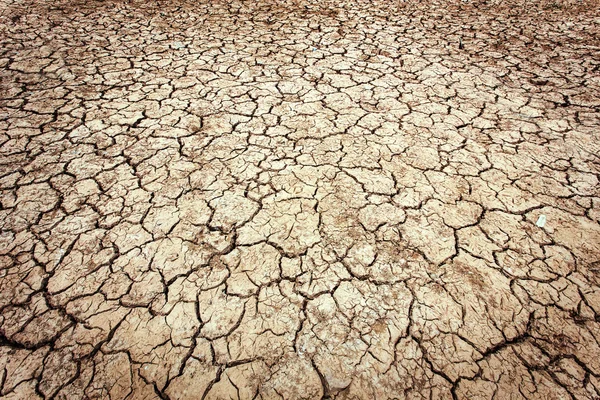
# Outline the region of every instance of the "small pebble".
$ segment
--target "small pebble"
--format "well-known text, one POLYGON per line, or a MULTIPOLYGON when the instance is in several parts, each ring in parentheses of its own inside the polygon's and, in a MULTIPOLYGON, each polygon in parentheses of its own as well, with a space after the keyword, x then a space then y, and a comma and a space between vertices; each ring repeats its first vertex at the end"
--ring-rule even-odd
POLYGON ((540 215, 536 223, 536 224, 538 227, 543 228, 545 226, 546 220, 546 216, 542 214, 543 215, 540 215))

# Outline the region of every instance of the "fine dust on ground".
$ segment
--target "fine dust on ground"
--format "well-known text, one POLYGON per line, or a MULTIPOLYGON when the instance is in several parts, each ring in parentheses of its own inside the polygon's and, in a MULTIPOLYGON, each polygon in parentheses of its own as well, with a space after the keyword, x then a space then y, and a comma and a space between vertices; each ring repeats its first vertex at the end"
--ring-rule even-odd
POLYGON ((130 1, 0 0, 0 397, 7 399, 599 399, 600 383, 600 10, 594 1, 468 1, 298 0, 130 1))

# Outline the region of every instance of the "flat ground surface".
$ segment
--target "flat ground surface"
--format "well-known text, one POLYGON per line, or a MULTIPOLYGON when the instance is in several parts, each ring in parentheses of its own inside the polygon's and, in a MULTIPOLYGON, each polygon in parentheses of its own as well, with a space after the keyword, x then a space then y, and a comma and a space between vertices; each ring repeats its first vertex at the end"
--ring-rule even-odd
POLYGON ((0 5, 0 393, 3 398, 205 399, 375 399, 599 399, 600 381, 600 10, 590 1, 525 2, 253 1, 36 2, 1 0, 0 5))

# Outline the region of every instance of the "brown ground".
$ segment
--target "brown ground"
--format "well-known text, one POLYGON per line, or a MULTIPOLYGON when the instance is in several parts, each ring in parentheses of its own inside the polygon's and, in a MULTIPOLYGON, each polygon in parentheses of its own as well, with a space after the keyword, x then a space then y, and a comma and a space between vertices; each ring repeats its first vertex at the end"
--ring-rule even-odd
POLYGON ((319 399, 598 399, 600 393, 600 10, 594 1, 451 1, 403 2, 351 0, 245 1, 0 1, 0 398, 15 399, 53 398, 62 399, 319 399), (535 225, 542 214, 548 219, 543 227, 535 225))

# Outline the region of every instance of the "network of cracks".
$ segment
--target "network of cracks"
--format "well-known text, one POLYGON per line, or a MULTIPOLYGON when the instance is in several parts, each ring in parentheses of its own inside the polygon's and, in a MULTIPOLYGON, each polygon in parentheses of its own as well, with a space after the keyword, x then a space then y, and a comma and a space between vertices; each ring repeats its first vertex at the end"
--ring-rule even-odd
POLYGON ((298 0, 130 1, 0 0, 0 397, 8 399, 596 399, 600 398, 600 11, 597 1, 468 1, 298 0))

